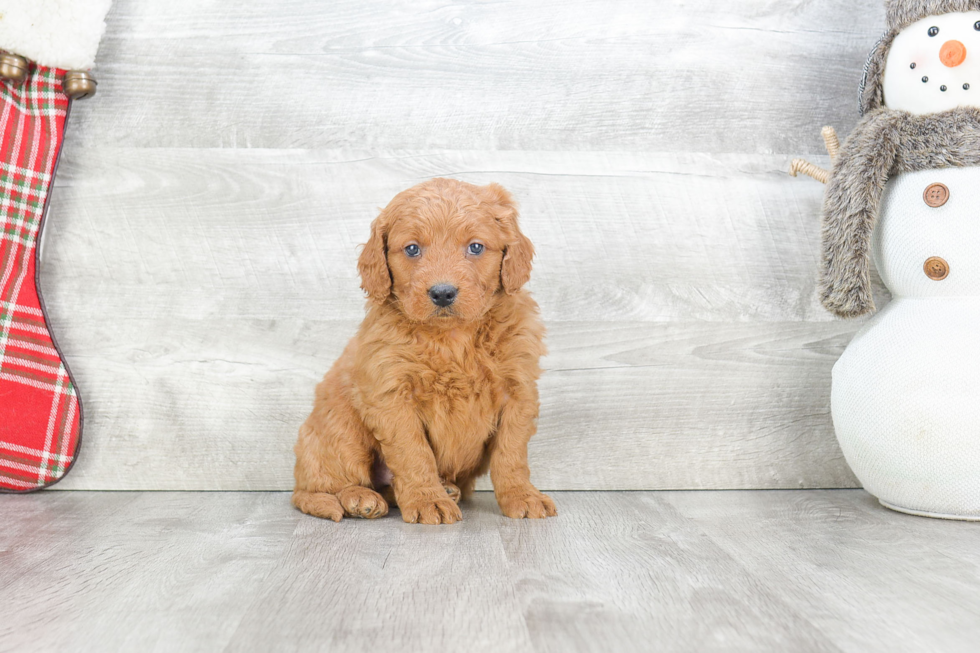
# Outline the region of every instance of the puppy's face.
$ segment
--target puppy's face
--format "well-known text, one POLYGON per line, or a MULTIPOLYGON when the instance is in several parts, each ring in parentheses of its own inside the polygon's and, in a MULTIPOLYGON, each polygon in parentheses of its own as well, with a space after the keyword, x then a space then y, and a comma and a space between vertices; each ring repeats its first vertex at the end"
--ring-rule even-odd
POLYGON ((529 279, 533 246, 518 228, 516 207, 508 192, 496 184, 480 187, 450 179, 434 179, 398 194, 372 224, 372 234, 359 259, 362 286, 372 300, 383 303, 392 300, 411 321, 421 322, 473 321, 484 315, 500 290, 515 294, 529 279))

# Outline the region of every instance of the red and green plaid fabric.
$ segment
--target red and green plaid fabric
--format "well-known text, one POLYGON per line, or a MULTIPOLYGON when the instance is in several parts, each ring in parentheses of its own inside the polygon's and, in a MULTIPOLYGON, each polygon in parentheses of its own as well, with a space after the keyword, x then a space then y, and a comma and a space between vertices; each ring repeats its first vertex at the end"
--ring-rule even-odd
POLYGON ((80 440, 80 406, 73 382, 51 336, 36 284, 36 247, 63 135, 70 99, 62 92, 62 71, 33 65, 28 80, 17 85, 0 79, 0 491, 26 492, 44 487, 62 478, 73 462, 80 440))

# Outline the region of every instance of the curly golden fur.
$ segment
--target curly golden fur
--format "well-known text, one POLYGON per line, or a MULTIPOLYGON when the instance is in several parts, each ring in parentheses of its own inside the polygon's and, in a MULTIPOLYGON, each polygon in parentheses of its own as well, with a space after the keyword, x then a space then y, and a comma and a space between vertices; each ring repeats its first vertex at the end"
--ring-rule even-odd
POLYGON ((317 388, 314 409, 300 430, 296 452, 294 506, 309 514, 338 521, 345 515, 370 518, 386 515, 390 501, 396 501, 406 522, 430 524, 453 523, 463 518, 457 502, 471 493, 477 478, 489 469, 498 503, 505 516, 540 518, 557 514, 552 500, 531 485, 526 446, 535 431, 539 405, 537 387, 544 332, 536 303, 522 287, 529 279, 534 247, 519 229, 516 206, 507 190, 496 184, 480 187, 450 179, 435 179, 399 193, 372 223, 370 236, 357 265, 369 300, 367 314, 358 332, 317 388), (456 297, 447 305, 429 292, 438 287, 454 288, 456 297))

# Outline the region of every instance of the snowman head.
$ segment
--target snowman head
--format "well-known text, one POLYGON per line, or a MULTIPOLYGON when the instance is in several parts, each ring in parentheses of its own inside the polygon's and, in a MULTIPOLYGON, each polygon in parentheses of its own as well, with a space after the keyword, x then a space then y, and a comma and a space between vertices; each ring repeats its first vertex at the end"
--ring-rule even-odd
POLYGON ((980 10, 931 16, 913 23, 899 32, 895 37, 887 55, 883 79, 883 100, 886 107, 918 114, 925 114, 948 110, 960 106, 980 106, 980 10))
POLYGON ((934 113, 964 106, 980 106, 980 0, 886 0, 889 30, 873 50, 866 67, 861 93, 861 114, 882 107, 918 114, 934 113))

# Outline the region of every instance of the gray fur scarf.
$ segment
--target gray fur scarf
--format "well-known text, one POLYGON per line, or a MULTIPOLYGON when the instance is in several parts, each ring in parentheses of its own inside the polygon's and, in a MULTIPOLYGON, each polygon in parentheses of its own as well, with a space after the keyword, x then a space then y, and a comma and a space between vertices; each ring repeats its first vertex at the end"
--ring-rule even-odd
POLYGON ((980 166, 980 108, 962 107, 947 112, 918 116, 906 112, 880 108, 867 114, 846 140, 835 163, 825 196, 822 228, 823 268, 820 284, 821 301, 828 310, 841 317, 856 317, 875 310, 871 291, 870 268, 871 240, 883 192, 889 177, 904 172, 951 167, 980 166))

